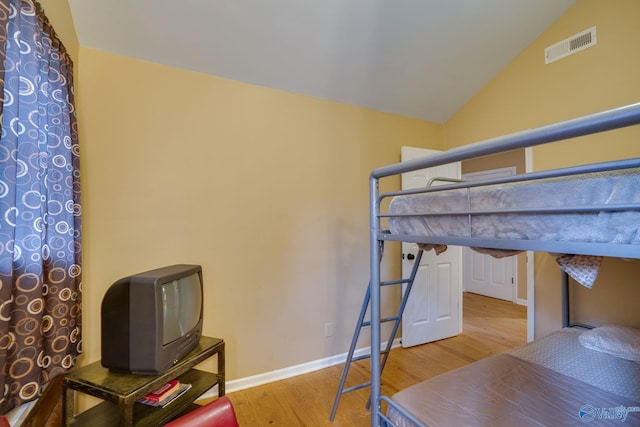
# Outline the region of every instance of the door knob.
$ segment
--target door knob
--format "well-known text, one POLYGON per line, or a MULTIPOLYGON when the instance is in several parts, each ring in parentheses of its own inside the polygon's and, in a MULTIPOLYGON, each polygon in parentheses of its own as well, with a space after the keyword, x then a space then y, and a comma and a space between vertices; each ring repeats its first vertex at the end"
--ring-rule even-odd
POLYGON ((415 255, 411 253, 410 252, 407 256, 408 261, 409 260, 411 260, 415 259, 415 255))

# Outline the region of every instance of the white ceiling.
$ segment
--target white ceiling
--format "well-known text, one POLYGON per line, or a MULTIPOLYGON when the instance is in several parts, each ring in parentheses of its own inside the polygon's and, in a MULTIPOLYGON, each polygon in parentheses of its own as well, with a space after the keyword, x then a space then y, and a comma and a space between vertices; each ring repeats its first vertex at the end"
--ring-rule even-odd
POLYGON ((69 0, 80 45, 126 56, 264 86, 442 123, 449 118, 573 4, 576 0, 69 0))

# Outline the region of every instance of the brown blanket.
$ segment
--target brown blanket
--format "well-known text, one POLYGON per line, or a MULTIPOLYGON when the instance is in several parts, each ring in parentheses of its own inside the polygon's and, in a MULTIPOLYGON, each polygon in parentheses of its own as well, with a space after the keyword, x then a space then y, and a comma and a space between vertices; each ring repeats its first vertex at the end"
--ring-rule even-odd
MULTIPOLYGON (((429 427, 444 426, 460 427, 481 426, 516 426, 520 427, 537 426, 584 426, 589 420, 594 425, 628 426, 640 425, 640 403, 621 397, 539 365, 508 355, 504 354, 488 358, 412 386, 394 395, 393 399, 429 427)), ((395 409, 390 407, 388 413, 389 418, 400 427, 415 426, 400 415, 395 409)))

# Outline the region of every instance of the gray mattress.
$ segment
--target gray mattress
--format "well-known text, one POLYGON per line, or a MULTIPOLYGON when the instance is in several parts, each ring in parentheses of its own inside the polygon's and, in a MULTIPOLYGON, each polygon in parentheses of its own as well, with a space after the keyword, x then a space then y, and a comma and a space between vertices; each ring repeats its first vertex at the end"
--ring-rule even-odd
POLYGON ((567 376, 572 377, 617 395, 622 396, 634 401, 640 402, 640 364, 635 362, 588 349, 582 346, 578 340, 578 335, 584 331, 579 328, 567 328, 510 351, 511 355, 546 367, 567 376))
MULTIPOLYGON (((447 212, 464 210, 552 208, 570 206, 612 205, 626 203, 640 203, 640 169, 636 169, 543 180, 535 183, 525 182, 474 188, 468 193, 466 189, 411 195, 395 196, 390 203, 388 214, 417 214, 431 212, 447 212)), ((389 219, 389 228, 392 234, 418 236, 479 237, 505 239, 632 244, 640 244, 640 211, 635 211, 609 212, 549 214, 507 214, 474 216, 470 224, 468 215, 452 215, 432 217, 393 217, 389 219)))
MULTIPOLYGON (((485 359, 414 385, 394 395, 392 399, 428 426, 565 426, 582 425, 592 417, 593 425, 640 425, 640 364, 584 348, 579 344, 576 331, 563 330, 504 354, 485 359), (616 415, 612 408, 630 408, 623 423, 621 419, 601 419, 597 411, 604 410, 616 415)), ((386 415, 399 427, 411 427, 416 426, 394 408, 390 406, 386 415)))

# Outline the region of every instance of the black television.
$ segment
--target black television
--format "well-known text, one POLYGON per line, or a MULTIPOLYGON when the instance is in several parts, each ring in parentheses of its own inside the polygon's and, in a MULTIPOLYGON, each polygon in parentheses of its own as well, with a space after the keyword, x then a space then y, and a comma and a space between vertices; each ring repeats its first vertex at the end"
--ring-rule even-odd
POLYGON ((103 297, 101 308, 101 360, 102 366, 116 372, 120 372, 145 375, 158 375, 168 369, 197 345, 202 334, 203 312, 203 283, 201 266, 180 264, 156 269, 122 278, 111 285, 103 297))

